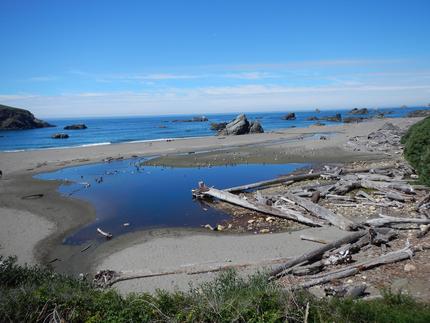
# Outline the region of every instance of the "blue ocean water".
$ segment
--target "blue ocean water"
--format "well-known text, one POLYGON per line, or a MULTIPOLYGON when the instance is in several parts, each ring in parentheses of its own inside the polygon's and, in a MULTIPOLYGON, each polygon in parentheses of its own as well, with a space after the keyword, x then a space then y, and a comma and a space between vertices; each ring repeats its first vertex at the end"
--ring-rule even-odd
MULTIPOLYGON (((210 122, 221 122, 233 120, 237 113, 233 114, 211 114, 207 115, 209 122, 172 122, 176 120, 186 120, 198 115, 153 116, 143 117, 112 117, 61 119, 45 119, 51 123, 57 127, 16 131, 0 131, 0 151, 9 151, 94 145, 117 143, 168 138, 177 138, 207 136, 215 134, 210 128, 210 122), (64 126, 77 123, 84 123, 89 127, 85 130, 63 130, 64 126), (59 132, 69 134, 69 139, 51 139, 52 135, 59 132)), ((252 120, 257 119, 261 122, 266 132, 291 127, 308 127, 316 122, 305 120, 311 116, 330 116, 340 112, 343 117, 347 115, 348 110, 326 110, 318 113, 312 111, 296 112, 296 120, 292 121, 281 120, 287 112, 257 113, 247 113, 247 117, 252 120)), ((403 117, 409 112, 420 108, 412 107, 408 108, 400 108, 371 110, 371 115, 380 112, 393 112, 386 117, 403 117)), ((333 125, 337 123, 322 121, 328 125, 333 125)))
POLYGON ((214 226, 222 222, 230 216, 192 198, 191 189, 196 188, 199 181, 203 180, 210 186, 225 188, 277 177, 308 165, 302 164, 266 165, 257 164, 193 168, 170 168, 150 166, 138 167, 141 159, 130 159, 105 163, 101 163, 65 168, 50 173, 38 174, 36 178, 47 180, 61 180, 66 181, 58 188, 61 194, 89 202, 96 208, 96 221, 74 232, 64 240, 64 244, 80 244, 88 240, 101 239, 96 230, 99 227, 106 231, 111 232, 115 237, 122 234, 133 231, 152 228, 181 227, 199 227, 206 224, 214 226), (124 227, 124 223, 130 224, 124 227))

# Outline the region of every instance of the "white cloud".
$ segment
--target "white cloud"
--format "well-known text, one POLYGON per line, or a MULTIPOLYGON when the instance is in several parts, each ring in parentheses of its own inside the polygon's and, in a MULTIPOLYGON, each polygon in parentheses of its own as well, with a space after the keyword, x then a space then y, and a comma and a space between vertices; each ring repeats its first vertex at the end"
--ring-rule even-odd
POLYGON ((21 107, 27 107, 40 117, 47 117, 105 115, 146 115, 184 113, 201 113, 247 111, 267 111, 293 109, 297 111, 306 109, 323 108, 349 108, 359 106, 393 106, 421 104, 427 104, 430 99, 430 84, 417 86, 403 85, 392 85, 388 86, 378 85, 349 86, 293 87, 274 85, 261 85, 257 84, 228 87, 206 87, 191 89, 170 88, 163 91, 125 92, 110 92, 67 94, 55 96, 43 96, 27 95, 13 96, 1 95, 0 99, 6 104, 21 107))

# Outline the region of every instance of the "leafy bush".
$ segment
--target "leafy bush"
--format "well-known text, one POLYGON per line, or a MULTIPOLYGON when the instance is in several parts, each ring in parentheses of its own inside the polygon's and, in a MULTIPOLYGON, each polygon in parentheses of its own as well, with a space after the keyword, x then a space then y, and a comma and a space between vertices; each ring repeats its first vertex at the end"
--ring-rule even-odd
POLYGON ((410 127, 407 133, 403 137, 401 143, 405 145, 404 156, 417 171, 420 177, 420 180, 423 184, 430 185, 430 117, 428 117, 423 120, 410 127))
POLYGON ((382 300, 366 301, 355 301, 347 299, 318 300, 305 292, 287 292, 275 284, 267 282, 267 277, 263 272, 244 278, 232 271, 224 271, 214 281, 203 284, 186 292, 173 292, 159 291, 152 295, 147 293, 135 294, 123 297, 114 290, 98 290, 88 283, 80 281, 36 267, 23 267, 16 265, 14 258, 4 258, 0 256, 0 322, 46 322, 50 320, 59 322, 63 319, 68 322, 231 322, 303 322, 307 305, 309 305, 309 322, 430 322, 430 306, 415 301, 409 297, 387 293, 382 300))

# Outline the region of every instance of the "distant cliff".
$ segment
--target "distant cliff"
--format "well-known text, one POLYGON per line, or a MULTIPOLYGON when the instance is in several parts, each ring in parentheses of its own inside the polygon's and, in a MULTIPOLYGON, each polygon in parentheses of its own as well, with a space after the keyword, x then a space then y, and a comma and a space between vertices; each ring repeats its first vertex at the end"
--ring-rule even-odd
POLYGON ((30 111, 3 105, 0 105, 0 130, 19 130, 39 128, 50 127, 54 126, 42 120, 37 119, 30 111))

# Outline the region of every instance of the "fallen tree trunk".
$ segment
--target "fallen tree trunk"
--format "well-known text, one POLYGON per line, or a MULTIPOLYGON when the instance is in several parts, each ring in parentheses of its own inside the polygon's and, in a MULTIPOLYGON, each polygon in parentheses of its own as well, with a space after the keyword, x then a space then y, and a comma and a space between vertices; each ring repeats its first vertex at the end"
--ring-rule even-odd
POLYGON ((367 225, 373 226, 375 227, 388 226, 392 224, 411 224, 409 223, 416 224, 430 224, 430 219, 412 218, 401 218, 389 216, 384 215, 380 214, 380 218, 371 219, 364 222, 367 225))
POLYGON ((283 196, 296 203, 308 211, 315 216, 323 219, 329 222, 333 225, 347 231, 353 230, 355 228, 355 224, 351 221, 347 219, 340 215, 338 215, 331 211, 323 207, 308 200, 298 197, 293 194, 287 192, 283 196))
MULTIPOLYGON (((263 266, 281 263, 289 259, 290 258, 278 258, 274 259, 271 259, 254 262, 234 264, 219 265, 211 267, 202 268, 198 269, 190 267, 184 267, 161 272, 142 271, 140 272, 117 272, 110 270, 102 270, 96 274, 95 283, 101 287, 109 287, 119 282, 130 280, 165 276, 182 274, 189 275, 193 275, 216 272, 228 269, 238 269, 256 266, 263 266), (106 273, 106 275, 102 274, 106 273)), ((197 265, 201 266, 203 264, 197 264, 197 265)))
POLYGON ((318 172, 320 173, 305 174, 289 176, 284 176, 269 180, 238 186, 225 189, 224 190, 224 191, 229 192, 236 192, 243 191, 251 189, 259 188, 271 185, 282 183, 288 181, 299 181, 318 178, 323 172, 318 172))
POLYGON ((345 244, 352 243, 356 241, 368 233, 364 230, 362 231, 355 232, 344 237, 340 239, 336 240, 318 248, 311 251, 301 256, 294 258, 290 260, 284 264, 276 268, 270 272, 270 277, 274 278, 278 277, 280 273, 299 264, 304 263, 310 262, 312 260, 316 259, 321 258, 324 253, 333 249, 335 249, 345 244))
POLYGON ((245 199, 231 193, 220 190, 213 188, 206 187, 201 181, 198 189, 193 191, 193 193, 196 197, 207 196, 216 198, 227 202, 236 205, 252 210, 282 218, 295 221, 301 223, 311 226, 322 226, 322 222, 315 220, 310 219, 306 217, 297 211, 286 209, 280 209, 272 207, 267 205, 257 204, 252 203, 245 199))
POLYGON ((330 272, 321 274, 315 275, 313 279, 304 282, 293 287, 293 289, 304 288, 308 288, 313 286, 327 283, 332 281, 336 279, 339 279, 351 276, 363 271, 379 266, 383 265, 397 262, 405 260, 411 258, 414 254, 413 249, 408 246, 402 249, 392 252, 386 254, 370 260, 354 264, 335 271, 330 272))
MULTIPOLYGON (((305 174, 284 176, 269 180, 262 181, 254 183, 224 189, 224 191, 231 192, 237 192, 252 189, 258 188, 281 183, 288 181, 299 181, 312 179, 320 177, 322 175, 327 174, 327 172, 316 172, 318 173, 305 174)), ((376 170, 373 168, 362 168, 360 169, 356 169, 342 170, 342 174, 355 173, 362 173, 376 170)), ((380 170, 393 168, 393 166, 384 166, 377 169, 380 170)))

